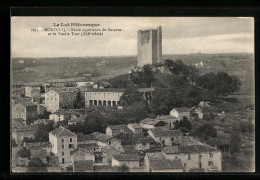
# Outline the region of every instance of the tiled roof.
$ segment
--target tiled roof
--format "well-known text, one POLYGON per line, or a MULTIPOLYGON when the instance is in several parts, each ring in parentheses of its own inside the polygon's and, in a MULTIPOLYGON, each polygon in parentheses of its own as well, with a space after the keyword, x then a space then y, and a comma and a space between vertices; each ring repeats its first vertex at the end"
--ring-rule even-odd
POLYGON ((134 138, 133 135, 129 134, 127 134, 122 132, 117 134, 113 137, 115 138, 119 140, 120 140, 122 145, 133 145, 137 143, 137 138, 134 138))
POLYGON ((164 116, 157 117, 156 120, 176 120, 177 118, 173 116, 169 115, 162 115, 164 116))
POLYGON ((95 132, 89 135, 84 135, 83 139, 86 140, 97 140, 105 142, 114 137, 108 135, 97 132, 95 132))
POLYGON ((185 107, 181 107, 179 108, 173 108, 178 112, 189 112, 191 111, 187 108, 185 107))
POLYGON ((99 146, 95 143, 92 143, 88 144, 78 144, 78 148, 99 148, 99 146))
POLYGON ((218 138, 210 138, 212 139, 208 139, 206 142, 206 144, 211 145, 226 145, 230 144, 230 141, 228 139, 220 138, 222 139, 218 138))
POLYGON ((112 125, 108 126, 110 129, 115 130, 119 130, 125 127, 127 127, 127 125, 123 124, 121 125, 112 125))
POLYGON ((110 162, 112 157, 114 155, 116 155, 121 153, 121 152, 117 150, 110 146, 106 146, 102 148, 102 152, 105 153, 106 157, 110 162))
POLYGON ((136 153, 139 152, 135 149, 134 145, 125 145, 123 146, 124 148, 124 152, 121 154, 127 153, 125 154, 136 153))
POLYGON ((16 104, 21 104, 26 107, 29 106, 37 106, 37 105, 30 101, 21 101, 16 104))
POLYGON ((74 161, 74 171, 81 172, 83 172, 87 170, 94 170, 94 168, 93 161, 91 160, 82 160, 78 161, 74 161))
POLYGON ((165 137, 171 136, 169 137, 174 136, 181 136, 183 135, 181 131, 179 130, 172 130, 164 129, 159 127, 155 127, 157 128, 151 129, 151 130, 155 137, 160 137, 167 136, 165 137))
POLYGON ((52 90, 60 94, 61 93, 76 92, 78 91, 78 88, 76 87, 63 87, 59 88, 53 87, 49 89, 44 93, 50 92, 48 91, 52 90))
POLYGON ((131 124, 130 124, 133 128, 140 129, 141 127, 139 124, 135 123, 131 124))
POLYGON ((58 111, 51 114, 63 115, 70 114, 69 112, 62 111, 58 111))
POLYGON ((196 153, 207 152, 211 152, 218 151, 218 150, 208 145, 204 145, 206 144, 202 145, 198 145, 184 146, 180 146, 164 147, 164 148, 163 152, 167 154, 185 153, 196 153))
POLYGON ((137 153, 133 153, 135 154, 122 154, 114 155, 113 158, 119 161, 139 161, 139 158, 137 153))
POLYGON ((52 134, 58 137, 61 137, 66 136, 67 138, 67 136, 71 137, 72 136, 76 136, 76 134, 75 134, 61 126, 58 128, 57 128, 50 132, 52 134))
POLYGON ((160 152, 156 152, 158 153, 146 153, 147 156, 149 160, 150 164, 150 168, 153 170, 166 170, 183 169, 182 161, 180 160, 172 160, 166 159, 164 155, 160 152))
POLYGON ((203 145, 203 143, 196 139, 190 136, 184 136, 182 137, 181 138, 181 145, 183 146, 198 145, 203 145))
POLYGON ((89 92, 112 92, 110 93, 117 92, 122 92, 122 94, 125 90, 124 89, 114 88, 90 88, 86 91, 89 92))
POLYGON ((94 152, 90 150, 87 148, 80 148, 78 147, 72 151, 73 154, 77 153, 81 154, 79 155, 82 156, 86 154, 86 153, 90 154, 94 156, 94 152))

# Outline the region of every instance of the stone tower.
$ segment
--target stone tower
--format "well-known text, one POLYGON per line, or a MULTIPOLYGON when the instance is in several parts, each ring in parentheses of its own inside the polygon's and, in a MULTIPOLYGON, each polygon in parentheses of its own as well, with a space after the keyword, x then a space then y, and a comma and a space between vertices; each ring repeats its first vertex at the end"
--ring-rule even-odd
POLYGON ((138 54, 138 66, 142 66, 146 64, 152 64, 156 62, 161 62, 162 60, 162 33, 161 26, 160 26, 156 29, 139 30, 137 33, 137 37, 138 43, 137 42, 138 54))

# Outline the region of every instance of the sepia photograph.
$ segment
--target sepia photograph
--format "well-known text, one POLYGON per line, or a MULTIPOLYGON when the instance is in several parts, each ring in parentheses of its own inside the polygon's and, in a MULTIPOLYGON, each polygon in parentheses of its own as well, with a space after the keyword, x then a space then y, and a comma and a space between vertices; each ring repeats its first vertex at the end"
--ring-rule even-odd
POLYGON ((254 17, 129 17, 87 16, 11 16, 11 48, 10 71, 11 97, 10 128, 11 139, 10 165, 12 173, 88 173, 95 172, 120 173, 124 172, 153 173, 190 173, 255 172, 255 88, 254 17))

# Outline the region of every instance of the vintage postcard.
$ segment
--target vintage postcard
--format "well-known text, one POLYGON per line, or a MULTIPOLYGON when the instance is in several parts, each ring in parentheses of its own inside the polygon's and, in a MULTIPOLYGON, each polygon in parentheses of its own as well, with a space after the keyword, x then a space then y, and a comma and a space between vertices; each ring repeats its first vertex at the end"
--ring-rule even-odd
POLYGON ((11 173, 60 172, 182 172, 203 172, 207 173, 232 172, 255 172, 255 123, 254 36, 254 18, 248 17, 100 17, 82 16, 78 17, 40 16, 11 16, 11 110, 10 114, 11 132, 11 173))

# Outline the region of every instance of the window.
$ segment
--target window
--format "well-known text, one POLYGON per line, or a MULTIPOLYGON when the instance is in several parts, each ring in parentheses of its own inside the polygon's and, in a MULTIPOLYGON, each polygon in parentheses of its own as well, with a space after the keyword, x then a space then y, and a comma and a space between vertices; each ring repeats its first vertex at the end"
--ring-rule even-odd
POLYGON ((200 154, 200 157, 202 157, 202 154, 200 154))
POLYGON ((186 165, 188 164, 184 163, 184 167, 188 166, 186 165))
POLYGON ((64 145, 62 143, 62 149, 64 149, 64 145))
POLYGON ((199 168, 202 168, 202 163, 199 163, 199 168))
POLYGON ((213 165, 213 161, 209 161, 208 164, 208 166, 212 166, 213 165))
POLYGON ((70 151, 70 155, 73 155, 73 151, 70 151))
POLYGON ((171 138, 171 141, 174 141, 174 138, 171 138))
POLYGON ((175 156, 175 160, 176 159, 179 157, 175 156))
POLYGON ((70 142, 72 142, 72 138, 70 138, 70 142))
POLYGON ((64 152, 62 152, 62 156, 64 156, 64 152))
POLYGON ((64 139, 62 139, 62 143, 64 143, 64 139))
POLYGON ((62 158, 62 162, 64 165, 65 162, 64 158, 62 158))
POLYGON ((213 153, 209 153, 209 157, 212 158, 213 158, 213 153))
POLYGON ((188 154, 188 160, 190 160, 190 154, 188 154))
POLYGON ((69 144, 69 148, 74 148, 73 144, 69 144))
POLYGON ((108 145, 111 145, 111 141, 108 141, 108 145))

